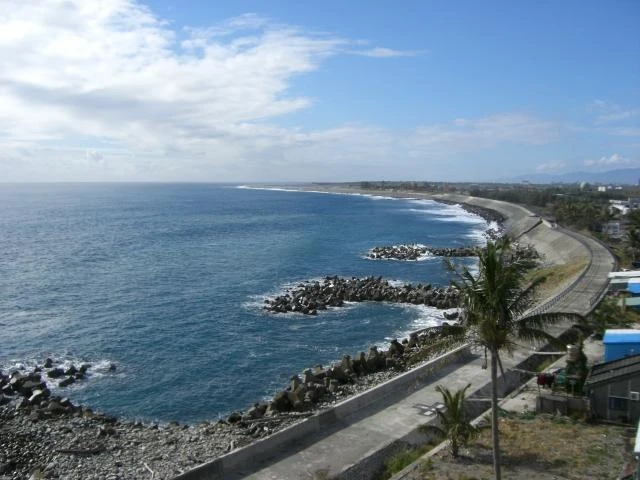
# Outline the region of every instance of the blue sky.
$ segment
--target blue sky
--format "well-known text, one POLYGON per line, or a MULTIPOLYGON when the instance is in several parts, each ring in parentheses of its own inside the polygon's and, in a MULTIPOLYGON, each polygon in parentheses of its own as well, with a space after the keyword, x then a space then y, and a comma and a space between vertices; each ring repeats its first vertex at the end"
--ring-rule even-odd
POLYGON ((640 166, 640 1, 525 2, 335 1, 311 2, 277 1, 137 1, 129 0, 16 2, 0 0, 0 181, 294 181, 419 180, 481 181, 520 175, 581 170, 593 171, 640 166))

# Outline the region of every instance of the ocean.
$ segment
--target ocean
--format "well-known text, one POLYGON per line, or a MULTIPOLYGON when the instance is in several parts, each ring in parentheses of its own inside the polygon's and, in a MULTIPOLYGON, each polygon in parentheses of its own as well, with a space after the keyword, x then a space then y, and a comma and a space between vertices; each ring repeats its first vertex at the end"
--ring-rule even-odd
POLYGON ((390 281, 447 285, 451 276, 438 256, 411 262, 366 259, 366 252, 375 246, 410 243, 449 247, 483 244, 487 222, 457 206, 422 200, 249 188, 233 185, 203 184, 1 184, 0 193, 0 369, 29 368, 49 357, 63 365, 91 363, 88 378, 62 390, 51 383, 53 390, 81 404, 128 419, 150 422, 214 420, 268 398, 287 384, 290 377, 308 367, 338 360, 345 353, 354 354, 422 327, 440 324, 443 315, 436 308, 363 302, 321 312, 317 316, 270 314, 262 309, 264 299, 302 281, 337 275, 348 277, 381 276, 390 281))

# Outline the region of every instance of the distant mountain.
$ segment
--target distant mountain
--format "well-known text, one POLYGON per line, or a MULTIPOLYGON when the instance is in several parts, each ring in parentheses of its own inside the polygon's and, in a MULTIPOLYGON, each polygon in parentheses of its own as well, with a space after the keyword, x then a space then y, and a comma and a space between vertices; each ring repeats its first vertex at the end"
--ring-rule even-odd
POLYGON ((619 169, 602 172, 571 172, 560 174, 550 174, 536 173, 503 179, 502 181, 512 183, 526 181, 538 184, 561 183, 578 183, 583 182, 602 184, 630 184, 637 185, 640 180, 640 168, 630 168, 626 169, 619 169))

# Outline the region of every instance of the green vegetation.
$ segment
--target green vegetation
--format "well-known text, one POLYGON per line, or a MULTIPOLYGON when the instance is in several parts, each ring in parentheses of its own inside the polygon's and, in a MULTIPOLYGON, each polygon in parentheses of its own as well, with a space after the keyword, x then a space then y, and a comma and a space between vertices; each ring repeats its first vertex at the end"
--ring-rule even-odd
POLYGON ((583 323, 587 330, 595 334, 596 338, 602 339, 606 330, 610 328, 625 328, 630 326, 636 318, 632 311, 617 306, 617 298, 604 298, 598 305, 589 317, 587 317, 583 323))
MULTIPOLYGON (((543 478, 547 480, 554 478, 581 478, 616 479, 626 461, 630 459, 634 436, 628 436, 624 427, 609 425, 595 425, 573 418, 543 414, 519 414, 504 412, 500 418, 500 429, 503 446, 502 462, 505 477, 513 479, 528 478, 543 478)), ((433 480, 488 479, 491 475, 491 438, 488 432, 484 432, 469 446, 469 452, 463 459, 455 459, 445 451, 435 454, 419 473, 408 478, 412 480, 433 480)))
POLYGON ((383 470, 374 478, 377 480, 387 480, 417 460, 434 447, 430 444, 426 444, 419 447, 406 447, 397 452, 389 458, 385 460, 383 470))
POLYGON ((452 393, 448 388, 438 385, 435 389, 442 395, 445 411, 437 410, 436 411, 440 426, 430 425, 421 426, 421 430, 425 432, 434 433, 439 437, 448 440, 450 450, 453 457, 458 457, 460 446, 467 446, 470 440, 478 436, 480 429, 471 424, 465 408, 465 398, 466 392, 471 385, 469 383, 464 389, 460 389, 452 393))

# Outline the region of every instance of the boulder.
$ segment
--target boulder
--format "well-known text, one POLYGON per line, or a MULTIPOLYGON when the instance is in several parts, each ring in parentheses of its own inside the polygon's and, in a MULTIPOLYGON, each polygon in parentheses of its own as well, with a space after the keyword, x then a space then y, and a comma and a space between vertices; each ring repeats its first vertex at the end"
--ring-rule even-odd
POLYGON ((62 377, 66 374, 65 373, 63 369, 59 367, 48 370, 46 373, 49 378, 58 378, 62 377))
POLYGON ((228 423, 232 423, 230 424, 236 423, 242 420, 242 415, 238 412, 234 412, 227 418, 228 423))
POLYGON ((29 398, 28 400, 29 404, 34 405, 38 404, 47 397, 48 397, 50 393, 48 389, 44 388, 40 388, 42 389, 35 389, 32 394, 29 398))
POLYGON ((273 398, 271 404, 274 410, 278 412, 282 412, 290 410, 291 406, 286 391, 279 391, 273 398))
POLYGON ((67 387, 75 382, 75 377, 73 376, 69 376, 58 383, 58 386, 61 388, 67 387))

